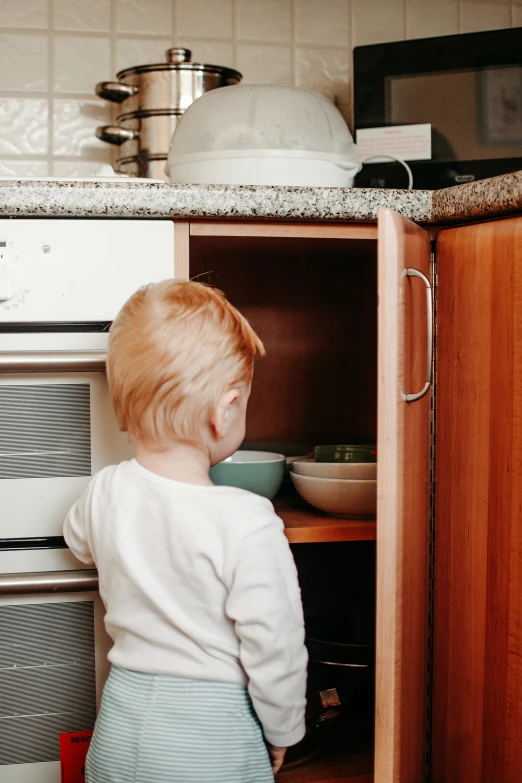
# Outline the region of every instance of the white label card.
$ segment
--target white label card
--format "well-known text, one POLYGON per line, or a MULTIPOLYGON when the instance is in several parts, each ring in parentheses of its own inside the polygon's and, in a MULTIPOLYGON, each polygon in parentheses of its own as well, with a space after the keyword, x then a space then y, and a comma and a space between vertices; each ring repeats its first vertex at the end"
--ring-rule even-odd
POLYGON ((418 160, 428 160, 432 158, 431 143, 431 123, 383 127, 357 130, 356 135, 357 148, 361 162, 364 163, 367 158, 378 156, 367 163, 386 162, 389 156, 407 161, 418 160))

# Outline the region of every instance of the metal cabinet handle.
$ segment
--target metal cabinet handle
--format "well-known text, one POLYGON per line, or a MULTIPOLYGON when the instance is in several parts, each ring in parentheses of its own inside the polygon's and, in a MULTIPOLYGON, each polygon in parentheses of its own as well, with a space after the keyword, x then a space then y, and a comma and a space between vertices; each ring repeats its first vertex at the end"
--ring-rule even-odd
POLYGON ((0 595, 47 594, 94 591, 98 591, 98 575, 96 570, 80 570, 76 571, 65 571, 7 574, 0 576, 0 595))
POLYGON ((402 393, 403 399, 407 402, 412 402, 422 398, 428 391, 431 385, 432 377, 432 362, 433 340, 433 332, 432 325, 433 315, 432 294, 430 281, 423 273, 416 269, 412 268, 408 268, 403 271, 403 276, 416 277, 420 278, 424 283, 426 287, 427 305, 427 366, 426 381, 424 386, 420 392, 407 394, 402 393))
POLYGON ((106 360, 107 355, 106 351, 87 350, 83 351, 53 351, 31 352, 0 352, 0 373, 27 372, 70 372, 101 371, 105 370, 106 360))

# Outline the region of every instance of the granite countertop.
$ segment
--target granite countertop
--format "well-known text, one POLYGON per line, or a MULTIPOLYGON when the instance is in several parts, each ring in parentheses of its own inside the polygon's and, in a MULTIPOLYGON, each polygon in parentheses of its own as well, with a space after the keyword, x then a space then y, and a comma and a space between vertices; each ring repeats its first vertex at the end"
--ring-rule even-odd
POLYGON ((145 181, 0 179, 0 217, 86 217, 157 218, 207 218, 332 221, 375 221, 379 207, 389 207, 418 223, 445 223, 510 214, 522 210, 522 172, 515 173, 437 191, 380 189, 196 185, 171 185, 145 181))
POLYGON ((454 187, 433 191, 431 222, 437 223, 458 222, 481 219, 497 216, 503 216, 522 212, 522 171, 515 172, 454 187))

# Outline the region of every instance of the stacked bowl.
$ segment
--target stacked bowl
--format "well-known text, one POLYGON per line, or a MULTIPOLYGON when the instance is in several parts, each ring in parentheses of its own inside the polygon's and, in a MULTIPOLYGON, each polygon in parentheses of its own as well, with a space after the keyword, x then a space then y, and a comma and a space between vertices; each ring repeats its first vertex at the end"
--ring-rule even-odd
POLYGON ((373 518, 376 514, 377 482, 377 454, 375 444, 351 445, 317 446, 313 457, 305 459, 296 459, 292 463, 290 476, 295 487, 302 498, 316 508, 334 516, 354 518, 373 518))

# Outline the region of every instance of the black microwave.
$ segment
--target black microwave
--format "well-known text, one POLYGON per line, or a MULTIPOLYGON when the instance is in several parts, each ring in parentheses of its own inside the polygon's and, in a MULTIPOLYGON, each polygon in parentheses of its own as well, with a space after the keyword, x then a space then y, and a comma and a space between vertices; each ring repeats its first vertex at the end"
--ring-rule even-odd
MULTIPOLYGON (((413 173, 414 188, 436 189, 522 169, 522 28, 509 29, 362 46, 354 48, 354 131, 361 129, 431 123, 431 160, 408 161, 413 173)), ((354 183, 360 187, 406 187, 407 175, 402 166, 394 162, 364 164, 354 183)))

